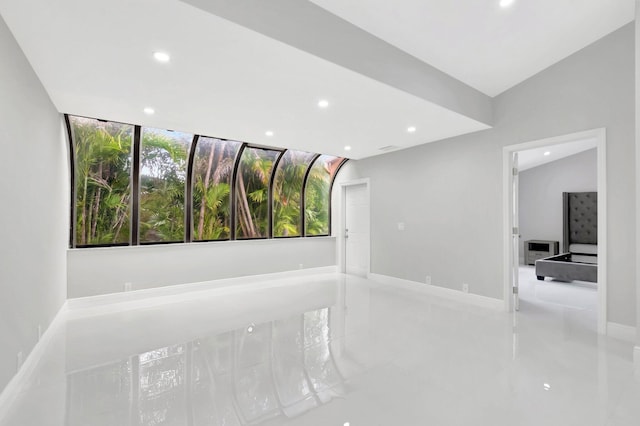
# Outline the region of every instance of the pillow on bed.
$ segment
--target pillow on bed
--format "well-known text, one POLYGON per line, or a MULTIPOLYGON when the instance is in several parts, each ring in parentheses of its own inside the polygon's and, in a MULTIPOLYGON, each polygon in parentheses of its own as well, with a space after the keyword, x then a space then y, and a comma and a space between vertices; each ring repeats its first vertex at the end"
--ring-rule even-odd
POLYGON ((571 244, 569 247, 569 252, 574 253, 594 255, 597 255, 597 245, 591 244, 571 244))

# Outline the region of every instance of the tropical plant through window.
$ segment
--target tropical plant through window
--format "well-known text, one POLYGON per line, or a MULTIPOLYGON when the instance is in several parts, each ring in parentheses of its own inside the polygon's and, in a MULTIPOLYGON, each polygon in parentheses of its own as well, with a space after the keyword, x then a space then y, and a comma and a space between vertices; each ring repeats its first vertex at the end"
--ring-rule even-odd
POLYGON ((140 211, 139 216, 140 242, 144 243, 155 242, 184 242, 184 215, 187 160, 190 145, 193 138, 192 134, 157 129, 143 128, 140 155, 140 211))
POLYGON ((246 147, 243 152, 237 172, 236 193, 237 206, 236 211, 237 224, 236 229, 236 235, 238 239, 257 238, 267 237, 269 212, 269 184, 274 162, 280 154, 280 151, 269 150, 260 148, 246 147))
POLYGON ((229 141, 206 137, 199 137, 194 158, 193 197, 193 233, 195 241, 212 240, 224 240, 230 238, 230 197, 231 179, 236 156, 242 144, 238 142, 229 141))
POLYGON ((68 115, 74 162, 74 195, 73 247, 148 243, 287 237, 330 235, 330 186, 344 158, 298 151, 262 148, 233 141, 202 136, 197 138, 196 146, 192 147, 193 134, 149 128, 68 115), (139 145, 139 167, 133 167, 134 154, 139 145), (188 173, 189 153, 193 155, 190 179, 188 173), (191 197, 187 198, 187 184, 191 181, 191 197), (133 180, 133 170, 139 170, 139 179, 133 180), (192 206, 190 218, 185 218, 185 211, 192 206), (132 229, 138 229, 138 234, 132 236, 132 229), (184 227, 190 222, 190 229, 184 227))
POLYGON ((306 235, 312 236, 329 235, 330 199, 331 183, 344 159, 343 158, 326 155, 320 155, 311 167, 306 187, 305 200, 305 223, 306 235))
POLYGON ((79 117, 69 117, 73 134, 75 159, 75 222, 76 244, 82 246, 87 245, 128 243, 130 239, 130 221, 132 146, 134 126, 79 117))
POLYGON ((305 175, 314 154, 305 152, 288 150, 284 155, 279 164, 275 176, 273 190, 274 195, 273 200, 273 218, 274 226, 273 231, 274 237, 287 237, 300 236, 302 233, 302 217, 300 213, 303 183, 305 175))

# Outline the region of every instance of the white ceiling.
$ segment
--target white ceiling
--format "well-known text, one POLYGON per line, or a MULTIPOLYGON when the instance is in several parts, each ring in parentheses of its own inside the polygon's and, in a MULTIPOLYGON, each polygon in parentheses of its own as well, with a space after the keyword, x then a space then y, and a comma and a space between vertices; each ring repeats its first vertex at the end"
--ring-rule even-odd
POLYGON ((518 170, 523 171, 540 166, 544 164, 564 158, 596 147, 596 139, 586 139, 556 145, 546 146, 518 152, 518 170), (545 152, 550 153, 545 156, 545 152))
POLYGON ((508 8, 502 9, 496 0, 310 0, 318 5, 490 96, 495 96, 633 20, 636 0, 517 0, 508 8))
MULTIPOLYGON (((380 148, 391 145, 404 148, 484 129, 490 126, 443 106, 326 60, 177 0, 112 0, 105 2, 78 0, 0 0, 0 12, 60 112, 184 131, 260 144, 344 156, 356 159, 384 153, 380 148), (166 50, 173 56, 170 64, 157 64, 152 58, 152 51, 166 50), (332 104, 323 111, 316 104, 322 97, 332 104), (157 113, 147 117, 142 110, 149 105, 157 113), (406 132, 408 125, 418 129, 412 134, 406 132), (264 136, 267 129, 276 133, 273 137, 264 136), (344 152, 343 146, 352 145, 352 151, 344 152)), ((633 0, 580 0, 580 7, 572 11, 573 0, 518 1, 509 12, 497 9, 497 0, 437 0, 351 1, 318 0, 314 1, 417 57, 488 93, 497 93, 633 19, 633 0)), ((455 93, 448 98, 459 99, 455 93)))
POLYGON ((301 51, 176 0, 112 0, 105 2, 70 0, 0 0, 0 11, 60 112, 196 133, 254 143, 350 157, 356 159, 383 153, 379 148, 390 145, 407 147, 487 128, 484 124, 301 51), (152 51, 165 50, 172 54, 171 63, 163 65, 152 60, 152 51), (332 103, 328 109, 320 110, 316 104, 321 97, 332 103), (154 107, 156 114, 149 117, 142 112, 146 106, 154 107), (418 130, 411 135, 405 130, 414 125, 418 130), (275 132, 273 137, 264 136, 267 129, 275 132), (344 152, 344 145, 352 146, 352 151, 344 152))

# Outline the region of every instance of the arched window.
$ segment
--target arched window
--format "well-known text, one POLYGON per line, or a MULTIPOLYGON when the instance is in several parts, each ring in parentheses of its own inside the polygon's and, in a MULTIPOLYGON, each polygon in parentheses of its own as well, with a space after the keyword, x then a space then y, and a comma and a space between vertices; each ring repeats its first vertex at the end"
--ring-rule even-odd
POLYGON ((70 247, 86 247, 200 241, 210 241, 331 235, 330 207, 331 187, 337 171, 346 160, 340 157, 251 145, 244 143, 174 131, 66 115, 70 144, 72 192, 70 247))
POLYGON ((180 132, 149 128, 143 128, 140 152, 139 228, 140 236, 139 243, 176 242, 183 242, 185 234, 185 190, 187 170, 187 156, 194 135, 180 132))
POLYGON ((311 167, 305 185, 305 236, 321 236, 330 234, 330 206, 331 188, 335 175, 345 160, 344 158, 326 155, 321 155, 315 161, 311 167))
POLYGON ((264 238, 268 237, 270 210, 269 191, 274 163, 281 154, 281 151, 254 147, 244 147, 236 173, 236 239, 243 239, 264 238))
POLYGON ((207 137, 200 137, 197 143, 193 166, 193 241, 226 240, 230 238, 231 222, 231 182, 233 174, 235 160, 242 143, 207 137))
POLYGON ((273 237, 293 237, 302 235, 302 221, 301 209, 303 184, 306 173, 315 155, 307 152, 287 150, 278 165, 273 182, 273 237))
POLYGON ((80 117, 69 117, 69 127, 72 133, 74 169, 74 214, 75 246, 116 245, 129 244, 131 237, 130 220, 131 216, 132 186, 131 178, 132 164, 132 147, 134 126, 125 124, 80 117))

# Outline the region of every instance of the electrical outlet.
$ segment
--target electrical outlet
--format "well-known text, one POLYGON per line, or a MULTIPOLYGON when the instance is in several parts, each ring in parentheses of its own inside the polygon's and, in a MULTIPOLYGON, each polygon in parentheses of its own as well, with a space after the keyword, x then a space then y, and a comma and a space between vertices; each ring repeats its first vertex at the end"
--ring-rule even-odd
POLYGON ((19 371, 23 363, 23 352, 21 351, 19 351, 16 356, 16 371, 19 371))
POLYGON ((427 285, 431 285, 432 281, 431 276, 429 275, 427 275, 425 281, 425 282, 427 285))
POLYGON ((124 291, 127 292, 132 290, 132 283, 130 282, 125 282, 124 285, 124 291))
POLYGON ((405 223, 403 222, 398 222, 397 225, 398 230, 400 231, 404 231, 405 229, 405 223))
POLYGON ((299 265, 299 269, 303 269, 304 267, 304 266, 301 262, 299 265))
POLYGON ((463 283, 462 285, 462 289, 464 293, 469 293, 469 285, 467 283, 463 283))
POLYGON ((38 340, 39 342, 42 336, 42 326, 40 325, 38 325, 37 330, 38 336, 38 340))

